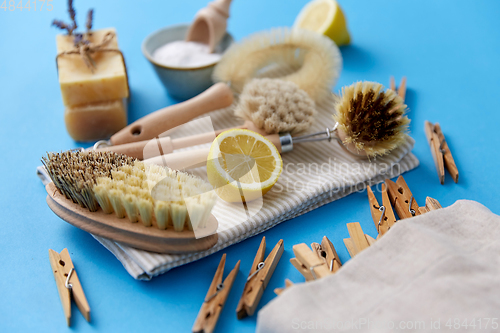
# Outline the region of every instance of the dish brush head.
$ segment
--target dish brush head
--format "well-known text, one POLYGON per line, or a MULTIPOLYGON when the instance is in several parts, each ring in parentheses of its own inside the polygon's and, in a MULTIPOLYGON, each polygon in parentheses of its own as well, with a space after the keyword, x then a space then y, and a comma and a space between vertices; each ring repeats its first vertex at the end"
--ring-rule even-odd
POLYGON ((253 79, 245 86, 240 96, 240 100, 235 110, 235 115, 250 121, 259 128, 264 130, 267 134, 275 134, 285 132, 289 132, 293 135, 306 131, 312 124, 316 113, 314 101, 309 96, 306 92, 299 88, 295 83, 278 79, 262 78, 264 79, 253 79))
POLYGON ((278 78, 293 82, 308 94, 314 101, 319 102, 331 94, 331 90, 339 77, 342 66, 342 58, 338 47, 329 38, 315 32, 299 29, 280 28, 254 34, 241 42, 233 44, 224 54, 214 70, 213 77, 215 81, 229 82, 236 93, 241 93, 245 84, 255 77, 271 76, 276 78, 281 73, 286 73, 278 78))
POLYGON ((140 222, 146 226, 155 226, 160 229, 165 229, 169 226, 173 227, 175 231, 183 231, 186 226, 190 231, 205 227, 216 201, 216 196, 211 185, 200 178, 191 175, 155 165, 145 164, 136 160, 133 166, 126 165, 111 172, 111 178, 104 177, 97 179, 97 184, 93 189, 100 205, 105 213, 115 213, 118 218, 128 217, 131 222, 140 222))
POLYGON ((49 175, 57 189, 69 199, 83 207, 93 211, 97 211, 99 207, 92 189, 96 183, 96 179, 100 177, 110 177, 112 171, 123 165, 131 165, 135 159, 129 157, 111 152, 97 152, 93 151, 85 152, 75 152, 69 151, 58 153, 47 153, 47 157, 42 157, 42 162, 49 175))
POLYGON ((350 86, 343 88, 341 98, 337 103, 334 118, 338 123, 339 136, 347 147, 354 146, 358 153, 365 154, 369 157, 385 155, 405 142, 408 128, 410 121, 406 115, 407 107, 402 99, 393 91, 389 89, 384 91, 384 87, 380 83, 368 82, 358 82, 350 86))

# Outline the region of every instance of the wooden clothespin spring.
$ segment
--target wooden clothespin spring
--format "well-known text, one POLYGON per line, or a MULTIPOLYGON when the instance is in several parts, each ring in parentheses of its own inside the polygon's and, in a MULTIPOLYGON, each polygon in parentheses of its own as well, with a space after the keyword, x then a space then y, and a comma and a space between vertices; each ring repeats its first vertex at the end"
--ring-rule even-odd
POLYGON ((276 245, 265 260, 264 259, 266 244, 265 237, 263 237, 260 245, 254 260, 241 297, 236 310, 238 320, 251 315, 253 315, 259 303, 264 291, 268 284, 283 253, 284 249, 283 240, 278 241, 276 245))
POLYGON ((68 251, 66 248, 59 253, 49 248, 49 258, 52 269, 63 308, 68 326, 71 324, 71 299, 73 298, 78 308, 86 320, 90 322, 90 308, 82 288, 77 274, 68 251))
POLYGON ((342 266, 341 262, 331 241, 324 235, 321 244, 313 243, 311 245, 312 251, 305 243, 294 245, 293 250, 296 258, 289 259, 292 264, 305 278, 308 281, 319 279, 334 273, 342 266))
POLYGON ((233 270, 229 273, 224 281, 222 281, 226 259, 226 254, 223 254, 213 279, 193 327, 193 333, 212 333, 214 330, 227 298, 231 289, 237 273, 239 271, 240 261, 238 261, 233 270))

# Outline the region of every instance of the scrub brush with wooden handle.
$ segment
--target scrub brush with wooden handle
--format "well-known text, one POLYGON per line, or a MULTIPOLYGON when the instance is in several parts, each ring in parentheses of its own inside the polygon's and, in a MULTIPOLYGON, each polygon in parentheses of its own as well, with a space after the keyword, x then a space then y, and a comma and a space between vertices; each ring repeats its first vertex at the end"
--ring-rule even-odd
POLYGON ((185 234, 185 232, 209 227, 214 233, 213 219, 210 213, 217 199, 210 184, 195 176, 154 165, 146 164, 125 156, 109 152, 78 152, 50 153, 42 159, 46 169, 54 183, 47 186, 50 200, 56 200, 59 205, 55 211, 62 218, 84 230, 137 247, 155 251, 155 247, 144 243, 156 241, 165 243, 162 237, 171 243, 161 245, 169 248, 168 253, 183 252, 183 250, 175 251, 175 244, 184 241, 196 241, 194 233, 185 234), (61 206, 65 210, 69 210, 71 214, 59 214, 61 206), (56 192, 62 193, 65 197, 57 197, 56 192), (125 216, 131 223, 123 223, 125 216), (109 232, 110 227, 119 231, 109 232), (121 236, 127 231, 126 240, 121 236), (144 236, 156 238, 145 240, 144 236), (101 223, 103 228, 95 226, 101 223), (134 239, 133 232, 138 239, 134 239), (48 189, 54 189, 53 193, 48 189))
MULTIPOLYGON (((234 115, 245 120, 244 124, 235 128, 249 129, 262 135, 282 133, 299 134, 307 130, 313 124, 316 113, 315 103, 304 90, 300 89, 295 83, 279 79, 259 78, 252 80, 245 85, 234 111, 234 115)), ((218 134, 230 129, 226 129, 174 139, 167 137, 162 137, 155 140, 150 140, 96 149, 100 151, 112 151, 141 159, 172 153, 174 150, 212 142, 218 134)))
MULTIPOLYGON (((291 137, 290 133, 269 135, 265 137, 276 145, 281 154, 292 150, 294 144, 335 139, 349 152, 360 157, 369 158, 385 155, 402 145, 406 141, 408 126, 410 121, 406 115, 407 108, 400 96, 390 89, 385 90, 381 84, 372 82, 359 82, 342 89, 342 95, 335 104, 336 112, 333 116, 336 122, 333 127, 321 132, 309 134, 298 137, 291 137)), ((199 166, 200 162, 205 160, 208 155, 208 149, 199 149, 192 151, 164 155, 151 159, 151 162, 160 163, 181 169, 188 168, 192 165, 199 166)))

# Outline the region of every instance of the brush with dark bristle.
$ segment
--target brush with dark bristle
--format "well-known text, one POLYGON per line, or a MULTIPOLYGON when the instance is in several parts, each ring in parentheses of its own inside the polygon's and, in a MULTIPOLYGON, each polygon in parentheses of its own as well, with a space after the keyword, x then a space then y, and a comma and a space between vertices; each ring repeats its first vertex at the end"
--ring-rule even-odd
POLYGON ((97 178, 102 177, 110 177, 112 171, 123 165, 133 165, 134 159, 126 156, 114 153, 89 151, 90 152, 77 152, 69 151, 58 153, 47 153, 47 157, 42 157, 42 162, 49 175, 57 189, 69 199, 92 212, 97 211, 99 207, 92 189, 96 183, 97 178))
POLYGON ((407 107, 404 103, 403 99, 390 89, 384 91, 383 85, 372 82, 358 82, 350 86, 343 88, 341 97, 336 106, 336 113, 333 118, 338 122, 338 130, 339 136, 347 148, 353 147, 358 154, 370 157, 385 155, 405 142, 410 121, 406 115, 407 107))
POLYGON ((119 218, 127 217, 130 222, 137 222, 141 221, 144 226, 154 226, 160 229, 166 229, 169 225, 176 231, 182 231, 186 228, 191 230, 205 227, 212 209, 216 202, 216 196, 210 184, 197 177, 164 167, 144 163, 129 157, 111 152, 80 152, 50 153, 42 160, 55 186, 69 199, 94 212, 101 207, 104 213, 110 214, 114 213, 119 218))

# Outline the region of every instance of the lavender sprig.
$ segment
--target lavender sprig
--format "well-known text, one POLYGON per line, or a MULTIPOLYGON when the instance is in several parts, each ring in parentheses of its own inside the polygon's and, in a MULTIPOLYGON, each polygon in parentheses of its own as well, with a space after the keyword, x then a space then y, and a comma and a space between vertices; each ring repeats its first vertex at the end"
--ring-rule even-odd
POLYGON ((66 30, 67 31, 70 36, 74 30, 73 26, 65 23, 66 22, 64 22, 60 20, 55 20, 57 19, 53 20, 52 25, 57 27, 58 28, 62 30, 66 30))
POLYGON ((77 46, 82 42, 83 38, 83 34, 79 33, 76 33, 74 39, 74 45, 77 46))
MULTIPOLYGON (((68 33, 68 35, 73 35, 73 32, 75 32, 74 43, 75 47, 81 44, 88 44, 89 42, 86 37, 83 33, 75 33, 78 26, 76 20, 76 12, 73 5, 73 0, 68 0, 68 12, 72 23, 68 24, 60 20, 53 20, 52 25, 62 30, 66 30, 68 33)), ((86 23, 87 35, 92 28, 93 22, 93 9, 90 9, 87 14, 87 18, 86 23)))
POLYGON ((68 0, 68 12, 73 23, 73 31, 76 30, 77 26, 76 19, 76 12, 73 6, 73 0, 68 0))
POLYGON ((65 23, 62 21, 55 19, 54 19, 52 23, 52 26, 56 26, 58 28, 62 30, 67 30, 69 26, 65 23))
POLYGON ((92 29, 93 21, 93 9, 90 9, 87 14, 87 18, 86 22, 87 34, 92 29))

